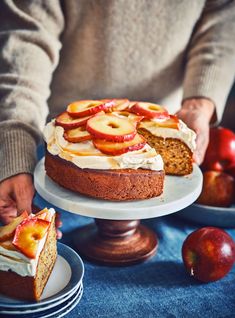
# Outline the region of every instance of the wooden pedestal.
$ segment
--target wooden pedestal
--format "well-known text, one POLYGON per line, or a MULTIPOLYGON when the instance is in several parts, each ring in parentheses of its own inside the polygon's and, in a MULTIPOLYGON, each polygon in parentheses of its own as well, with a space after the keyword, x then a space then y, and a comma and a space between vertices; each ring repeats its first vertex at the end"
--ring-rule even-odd
POLYGON ((95 223, 83 227, 77 230, 74 237, 74 244, 79 253, 88 259, 95 262, 109 265, 124 266, 141 262, 149 258, 155 254, 157 249, 158 243, 156 235, 153 231, 142 225, 141 225, 139 220, 118 221, 98 219, 95 219, 95 223))

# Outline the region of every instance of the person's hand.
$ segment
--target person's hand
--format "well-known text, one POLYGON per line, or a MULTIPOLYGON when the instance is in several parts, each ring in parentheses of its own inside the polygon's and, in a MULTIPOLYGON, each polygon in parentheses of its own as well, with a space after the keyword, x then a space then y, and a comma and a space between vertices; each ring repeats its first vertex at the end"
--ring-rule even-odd
POLYGON ((203 161, 205 154, 209 141, 209 136, 210 122, 214 113, 215 107, 214 103, 208 99, 204 98, 199 98, 195 99, 188 99, 184 101, 180 110, 178 111, 177 116, 185 122, 189 128, 193 129, 197 133, 196 144, 196 150, 194 154, 194 159, 196 163, 200 165, 203 161))
MULTIPOLYGON (((31 174, 22 173, 11 177, 2 181, 0 184, 0 222, 4 224, 10 223, 12 219, 19 215, 25 210, 30 214, 32 211, 32 204, 33 198, 35 191, 31 174)), ((56 214, 56 218, 55 222, 57 228, 57 238, 62 238, 62 233, 58 228, 62 226, 62 223, 60 219, 59 214, 56 214)))
POLYGON ((29 213, 31 213, 31 209, 33 197, 35 192, 32 177, 30 174, 23 173, 11 177, 2 181, 0 184, 0 222, 6 224, 10 222, 13 218, 21 214, 25 209, 29 213))

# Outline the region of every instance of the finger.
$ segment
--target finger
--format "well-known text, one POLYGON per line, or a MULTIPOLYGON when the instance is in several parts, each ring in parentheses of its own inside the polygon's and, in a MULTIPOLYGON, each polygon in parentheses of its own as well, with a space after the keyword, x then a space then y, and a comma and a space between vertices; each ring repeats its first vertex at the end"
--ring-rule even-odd
POLYGON ((61 231, 57 229, 56 231, 57 237, 57 239, 61 239, 62 237, 62 232, 61 231))
POLYGON ((195 153, 194 154, 194 159, 199 166, 202 162, 203 162, 205 154, 208 144, 209 140, 209 136, 205 133, 200 133, 197 135, 196 144, 197 144, 195 153))
POLYGON ((10 223, 13 219, 14 218, 16 217, 17 213, 16 208, 10 207, 4 209, 0 209, 0 222, 4 224, 6 224, 10 223))
POLYGON ((60 214, 57 212, 56 211, 56 215, 55 222, 56 228, 58 228, 62 227, 62 222, 60 218, 60 214))
POLYGON ((24 211, 26 210, 29 214, 32 212, 32 204, 34 192, 33 193, 33 188, 30 186, 26 186, 25 188, 21 187, 19 187, 15 188, 15 198, 17 209, 18 215, 19 215, 24 211))
POLYGON ((57 219, 55 221, 56 228, 58 228, 62 227, 62 221, 57 219))
POLYGON ((3 208, 14 207, 15 209, 16 205, 15 202, 13 200, 9 198, 3 199, 0 198, 0 209, 3 208))

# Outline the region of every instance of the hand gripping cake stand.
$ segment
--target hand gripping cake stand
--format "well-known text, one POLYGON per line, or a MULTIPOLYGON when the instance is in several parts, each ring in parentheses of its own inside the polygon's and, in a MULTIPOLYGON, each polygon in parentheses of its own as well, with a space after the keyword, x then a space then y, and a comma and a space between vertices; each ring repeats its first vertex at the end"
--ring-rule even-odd
POLYGON ((81 195, 65 189, 56 184, 46 175, 44 167, 44 158, 37 165, 35 170, 34 177, 35 187, 37 191, 45 200, 58 207, 70 212, 81 215, 95 218, 95 223, 78 229, 75 235, 74 243, 78 251, 88 259, 100 263, 112 265, 129 265, 143 261, 154 255, 157 249, 158 243, 156 234, 145 226, 141 225, 139 220, 162 216, 176 212, 186 207, 195 201, 201 192, 202 184, 202 175, 200 169, 194 164, 193 174, 184 177, 168 176, 165 177, 164 191, 162 195, 152 199, 127 202, 116 202, 96 199, 81 195))

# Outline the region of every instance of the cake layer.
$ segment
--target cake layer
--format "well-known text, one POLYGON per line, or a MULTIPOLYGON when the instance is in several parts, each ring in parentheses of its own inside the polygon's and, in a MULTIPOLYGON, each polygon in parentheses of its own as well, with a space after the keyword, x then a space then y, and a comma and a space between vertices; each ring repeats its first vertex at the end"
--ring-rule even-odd
POLYGON ((94 147, 93 142, 90 140, 82 142, 72 143, 64 139, 64 127, 56 126, 53 121, 46 125, 44 132, 44 138, 47 145, 47 149, 52 155, 57 156, 70 162, 82 169, 100 169, 104 170, 113 169, 138 169, 138 168, 154 170, 158 171, 163 170, 163 161, 160 155, 153 149, 152 149, 147 145, 139 151, 129 151, 121 155, 115 155, 111 156, 103 153, 94 147))
POLYGON ((55 219, 55 215, 54 215, 49 228, 47 238, 44 247, 41 252, 39 257, 38 262, 37 268, 35 276, 22 276, 12 271, 4 271, 0 270, 0 294, 19 299, 26 300, 39 300, 42 293, 49 278, 57 257, 56 240, 55 219))
POLYGON ((119 169, 113 170, 85 169, 81 169, 74 165, 73 163, 52 155, 47 151, 45 158, 45 167, 47 175, 58 184, 70 190, 89 196, 108 200, 119 201, 145 199, 159 196, 163 191, 164 171, 157 171, 142 169, 119 169))
POLYGON ((186 175, 192 173, 193 169, 193 162, 192 158, 193 154, 189 147, 182 141, 178 139, 174 138, 165 138, 152 135, 150 132, 143 128, 138 128, 138 132, 145 137, 148 143, 151 147, 155 148, 162 157, 164 162, 164 169, 166 174, 173 175, 186 175))

